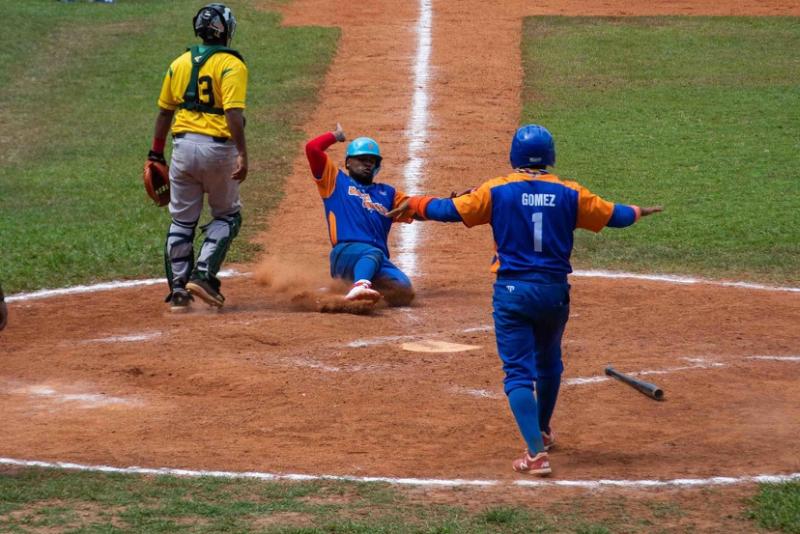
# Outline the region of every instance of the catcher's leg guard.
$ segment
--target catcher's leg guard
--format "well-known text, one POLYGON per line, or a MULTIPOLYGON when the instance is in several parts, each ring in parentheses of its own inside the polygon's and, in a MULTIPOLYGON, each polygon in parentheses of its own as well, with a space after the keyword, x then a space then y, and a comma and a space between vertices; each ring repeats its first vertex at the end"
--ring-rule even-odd
POLYGON ((215 218, 201 229, 206 235, 198 255, 195 272, 208 274, 210 278, 215 278, 221 267, 233 239, 237 236, 242 223, 242 216, 238 212, 231 215, 215 218))
POLYGON ((170 225, 165 245, 165 266, 167 278, 171 294, 173 287, 184 287, 192 271, 194 262, 194 255, 193 244, 197 222, 186 223, 173 219, 170 225))

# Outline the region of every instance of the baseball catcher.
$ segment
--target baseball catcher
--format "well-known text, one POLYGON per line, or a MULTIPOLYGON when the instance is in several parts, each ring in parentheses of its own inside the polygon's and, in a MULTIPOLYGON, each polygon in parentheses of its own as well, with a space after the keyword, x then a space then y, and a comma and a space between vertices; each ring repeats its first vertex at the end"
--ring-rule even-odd
POLYGON ((166 299, 174 312, 186 311, 195 296, 213 307, 222 307, 225 299, 220 290, 221 283, 217 276, 231 244, 237 235, 242 223, 239 188, 249 172, 243 113, 245 107, 248 71, 242 56, 229 46, 236 29, 236 20, 230 8, 220 3, 211 3, 201 8, 193 18, 193 29, 203 43, 191 47, 171 63, 164 78, 158 101, 159 112, 155 122, 153 143, 143 170, 146 191, 158 206, 169 205, 171 220, 165 243, 165 263, 169 294, 166 299), (196 259, 194 252, 195 234, 203 206, 205 194, 208 198, 212 220, 200 228, 205 236, 196 259), (171 131, 173 137, 171 165, 167 166, 164 154, 167 134, 171 131))
POLYGON ((513 171, 508 175, 489 180, 477 187, 453 198, 411 197, 388 215, 446 222, 462 222, 468 227, 491 223, 496 249, 491 271, 497 275, 493 298, 494 320, 497 346, 505 374, 504 387, 510 407, 527 447, 523 455, 511 463, 514 471, 539 475, 550 475, 551 467, 547 451, 554 446, 555 438, 550 422, 556 403, 563 369, 561 341, 569 315, 569 286, 567 278, 572 269, 569 261, 573 246, 573 233, 577 227, 599 232, 606 226, 620 228, 632 225, 641 217, 662 211, 661 207, 641 207, 607 202, 574 181, 563 181, 546 170, 555 163, 555 147, 551 133, 542 126, 532 124, 518 128, 511 143, 510 160, 513 171))

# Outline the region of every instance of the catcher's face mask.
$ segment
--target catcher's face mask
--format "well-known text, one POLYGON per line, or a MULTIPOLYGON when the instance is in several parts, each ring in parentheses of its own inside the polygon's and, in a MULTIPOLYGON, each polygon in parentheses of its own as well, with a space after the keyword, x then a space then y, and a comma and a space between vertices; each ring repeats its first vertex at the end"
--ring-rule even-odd
POLYGON ((201 38, 205 41, 211 41, 213 42, 224 41, 226 46, 230 44, 236 29, 236 20, 230 8, 220 3, 212 3, 200 9, 193 19, 193 23, 195 35, 201 38))

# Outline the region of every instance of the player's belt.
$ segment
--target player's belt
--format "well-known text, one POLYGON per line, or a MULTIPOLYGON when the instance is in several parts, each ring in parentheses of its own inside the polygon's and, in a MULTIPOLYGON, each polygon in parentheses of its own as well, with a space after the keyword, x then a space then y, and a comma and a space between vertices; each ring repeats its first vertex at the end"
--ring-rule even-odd
POLYGON ((184 132, 181 132, 173 134, 173 138, 176 139, 185 138, 188 134, 193 136, 195 135, 204 137, 209 138, 218 143, 225 143, 230 139, 226 137, 207 136, 209 135, 184 132))

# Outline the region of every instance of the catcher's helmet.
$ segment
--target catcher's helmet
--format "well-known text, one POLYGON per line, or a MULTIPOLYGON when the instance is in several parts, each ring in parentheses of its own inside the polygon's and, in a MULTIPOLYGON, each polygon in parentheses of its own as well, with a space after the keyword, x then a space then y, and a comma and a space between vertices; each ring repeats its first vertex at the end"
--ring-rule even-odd
POLYGON ((530 124, 521 127, 517 130, 512 141, 510 152, 510 161, 513 168, 542 167, 555 165, 555 149, 553 137, 549 131, 541 125, 530 124))
POLYGON ((382 159, 378 143, 374 139, 367 137, 359 137, 350 142, 346 151, 346 158, 365 155, 370 155, 377 158, 377 163, 374 169, 373 176, 377 174, 380 168, 382 159))
POLYGON ((193 23, 195 35, 207 42, 217 42, 222 41, 228 46, 235 32, 236 26, 236 20, 230 8, 221 3, 211 3, 200 9, 193 19, 193 23))

